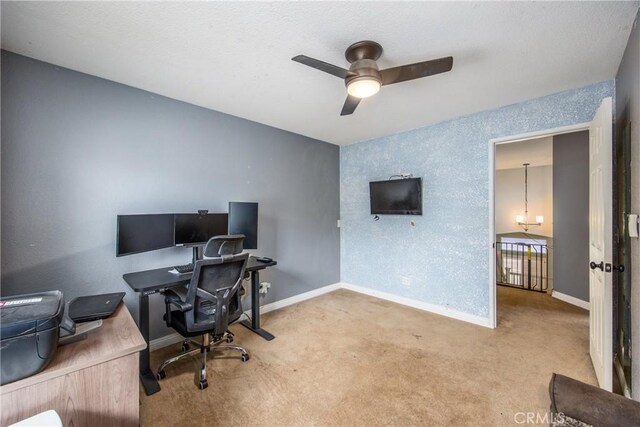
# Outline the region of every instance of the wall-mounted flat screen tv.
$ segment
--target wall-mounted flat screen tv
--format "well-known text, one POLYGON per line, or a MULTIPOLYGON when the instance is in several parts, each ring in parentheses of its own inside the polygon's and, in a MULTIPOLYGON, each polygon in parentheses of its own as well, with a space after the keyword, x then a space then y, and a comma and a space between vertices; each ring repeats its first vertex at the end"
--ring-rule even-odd
POLYGON ((394 215, 422 215, 422 183, 421 178, 409 178, 405 179, 399 179, 382 181, 370 182, 370 199, 371 215, 377 215, 387 214, 394 215))

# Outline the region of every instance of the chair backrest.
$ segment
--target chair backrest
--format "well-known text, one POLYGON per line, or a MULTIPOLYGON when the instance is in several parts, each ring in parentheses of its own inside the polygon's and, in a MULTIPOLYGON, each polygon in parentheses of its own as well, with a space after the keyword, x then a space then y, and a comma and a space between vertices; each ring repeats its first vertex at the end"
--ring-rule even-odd
POLYGON ((205 246, 203 253, 204 257, 220 257, 228 255, 238 254, 243 251, 243 243, 245 236, 241 234, 235 235, 221 235, 210 238, 205 246))
POLYGON ((229 322, 240 316, 242 309, 239 299, 239 290, 243 279, 247 262, 249 257, 248 253, 226 255, 220 257, 200 260, 196 261, 191 281, 188 288, 186 301, 193 305, 193 310, 188 311, 185 318, 188 330, 213 329, 214 335, 221 336, 226 332, 229 322))

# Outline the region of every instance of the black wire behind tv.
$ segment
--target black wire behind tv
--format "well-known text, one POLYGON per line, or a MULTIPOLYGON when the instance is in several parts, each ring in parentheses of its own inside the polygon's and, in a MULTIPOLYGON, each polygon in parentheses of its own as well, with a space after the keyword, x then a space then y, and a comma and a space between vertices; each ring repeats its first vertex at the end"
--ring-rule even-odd
POLYGON ((409 178, 405 179, 400 179, 369 182, 371 215, 422 215, 422 183, 421 178, 409 178))
POLYGON ((130 255, 174 246, 174 214, 142 214, 138 215, 117 215, 116 256, 130 255))

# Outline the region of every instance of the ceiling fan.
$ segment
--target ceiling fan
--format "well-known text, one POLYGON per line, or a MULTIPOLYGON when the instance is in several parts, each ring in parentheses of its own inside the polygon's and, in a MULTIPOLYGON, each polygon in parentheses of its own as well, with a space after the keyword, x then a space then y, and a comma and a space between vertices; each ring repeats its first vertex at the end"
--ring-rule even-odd
POLYGON ((341 112, 341 116, 352 114, 355 110, 362 98, 367 98, 377 93, 382 85, 388 85, 429 76, 450 71, 452 68, 453 60, 452 56, 380 70, 375 62, 382 54, 383 50, 381 45, 372 41, 359 41, 348 47, 345 52, 345 57, 351 65, 348 70, 304 55, 296 55, 292 60, 338 77, 344 79, 348 95, 341 112))

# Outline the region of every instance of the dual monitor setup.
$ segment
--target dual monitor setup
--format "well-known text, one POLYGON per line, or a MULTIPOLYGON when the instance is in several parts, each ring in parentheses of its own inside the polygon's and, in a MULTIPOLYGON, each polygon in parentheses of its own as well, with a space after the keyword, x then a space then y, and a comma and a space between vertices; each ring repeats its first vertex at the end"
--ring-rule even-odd
POLYGON ((205 245, 210 238, 217 235, 236 234, 242 234, 246 236, 242 246, 246 249, 257 249, 258 225, 258 203, 229 202, 229 213, 209 213, 205 211, 193 213, 149 214, 123 215, 117 215, 116 257, 124 256, 176 246, 193 247, 195 255, 198 247, 205 245))

